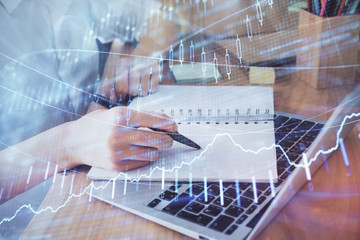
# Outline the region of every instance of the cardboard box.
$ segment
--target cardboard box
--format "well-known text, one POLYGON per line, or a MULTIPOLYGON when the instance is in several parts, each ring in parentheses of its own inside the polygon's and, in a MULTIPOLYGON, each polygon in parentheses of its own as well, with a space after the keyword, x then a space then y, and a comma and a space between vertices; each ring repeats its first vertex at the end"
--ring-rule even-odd
POLYGON ((339 16, 327 18, 326 19, 301 9, 299 16, 299 28, 298 26, 299 42, 297 48, 297 77, 308 84, 317 89, 354 84, 355 80, 358 61, 357 58, 359 42, 360 20, 360 15, 353 15, 339 16))

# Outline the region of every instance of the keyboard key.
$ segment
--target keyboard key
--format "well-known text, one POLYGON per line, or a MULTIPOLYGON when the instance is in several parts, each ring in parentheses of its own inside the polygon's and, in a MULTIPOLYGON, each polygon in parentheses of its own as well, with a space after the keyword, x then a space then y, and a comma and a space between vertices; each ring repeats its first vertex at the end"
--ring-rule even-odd
POLYGON ((324 126, 324 124, 318 123, 313 127, 312 131, 313 130, 315 130, 320 131, 324 126))
POLYGON ((218 196, 220 192, 220 188, 219 187, 217 184, 213 184, 209 187, 208 188, 208 193, 209 195, 218 196))
POLYGON ((223 182, 223 187, 226 188, 234 184, 231 182, 223 182))
POLYGON ((291 147, 294 143, 294 142, 286 140, 283 140, 278 144, 286 151, 291 148, 291 147))
POLYGON ((299 129, 299 125, 298 127, 294 129, 291 133, 292 134, 294 134, 298 136, 298 138, 296 138, 293 140, 291 141, 295 141, 294 142, 298 140, 308 132, 307 130, 303 130, 299 129))
POLYGON ((264 195, 267 196, 271 195, 271 188, 270 188, 268 189, 264 192, 264 195))
POLYGON ((281 179, 277 179, 279 180, 275 183, 274 184, 275 187, 278 187, 282 182, 282 180, 281 179))
POLYGON ((279 116, 274 119, 274 124, 275 128, 278 128, 279 127, 289 119, 289 117, 281 116, 279 116))
MULTIPOLYGON (((192 185, 192 194, 197 195, 198 195, 203 192, 204 188, 200 186, 196 185, 192 185)), ((188 193, 190 192, 190 188, 189 188, 185 191, 188 193)))
POLYGON ((210 205, 204 209, 203 213, 213 216, 217 216, 222 212, 222 208, 214 205, 210 205))
POLYGON ((302 121, 301 123, 297 128, 297 129, 302 130, 308 130, 315 125, 315 123, 308 121, 302 121))
POLYGON ((235 220, 232 218, 224 215, 220 215, 210 226, 210 228, 220 232, 222 232, 235 220))
POLYGON ((239 186, 241 190, 244 190, 251 185, 251 183, 243 182, 238 184, 240 185, 239 186))
POLYGON ((303 141, 302 139, 298 142, 301 143, 306 147, 304 148, 308 148, 311 144, 313 142, 311 142, 304 140, 303 141))
MULTIPOLYGON (((175 185, 173 185, 169 187, 169 190, 172 191, 176 191, 176 189, 175 185)), ((183 185, 181 183, 178 183, 177 188, 179 188, 183 185)))
MULTIPOLYGON (((243 192, 243 196, 253 199, 254 197, 254 193, 252 188, 249 188, 244 194, 243 192)), ((258 189, 257 192, 257 196, 261 195, 261 193, 258 189)))
POLYGON ((285 168, 286 168, 290 165, 288 159, 284 156, 280 158, 277 162, 277 166, 279 166, 285 168))
POLYGON ((303 141, 299 141, 298 143, 293 146, 293 148, 299 149, 303 151, 305 151, 308 146, 307 147, 308 142, 305 141, 301 142, 303 141))
POLYGON ((247 219, 247 215, 243 214, 236 222, 237 224, 241 224, 247 219))
POLYGON ((236 217, 240 216, 242 214, 244 210, 242 208, 232 205, 230 207, 225 210, 225 213, 231 216, 236 217))
POLYGON ((286 122, 287 127, 288 126, 293 126, 294 129, 298 124, 302 122, 302 120, 294 118, 292 118, 290 119, 286 122))
POLYGON ((284 125, 282 126, 276 130, 275 134, 279 133, 280 134, 287 134, 291 132, 294 128, 295 127, 291 126, 284 125))
POLYGON ((266 197, 262 196, 261 195, 258 199, 258 201, 257 205, 259 205, 263 203, 266 199, 266 197))
POLYGON ((291 173, 285 172, 280 176, 280 179, 285 180, 286 180, 286 179, 289 175, 291 173))
POLYGON ((244 208, 246 208, 250 206, 253 202, 253 201, 254 200, 243 197, 240 197, 240 206, 244 208))
POLYGON ((236 189, 232 188, 227 189, 224 193, 224 196, 231 198, 235 198, 237 197, 236 193, 236 189))
POLYGON ((263 191, 267 189, 270 185, 269 183, 256 183, 256 188, 259 190, 263 191))
POLYGON ((288 157, 290 160, 290 161, 294 161, 299 158, 300 155, 298 153, 292 152, 291 151, 286 153, 288 157))
POLYGON ((277 159, 281 156, 283 155, 283 151, 279 148, 281 147, 276 147, 276 153, 277 159))
POLYGON ((213 219, 212 217, 207 216, 203 214, 197 215, 183 211, 181 211, 177 216, 183 219, 199 224, 203 226, 205 226, 210 223, 213 219))
POLYGON ((319 132, 312 132, 312 130, 310 130, 302 139, 306 141, 313 142, 316 137, 318 133, 319 132))
POLYGON ((277 144, 284 138, 286 134, 279 133, 275 133, 275 140, 277 144))
POLYGON ((161 210, 163 211, 170 214, 174 215, 180 211, 183 208, 190 202, 194 199, 194 197, 190 197, 187 193, 182 193, 178 198, 177 200, 173 201, 164 208, 161 210))
POLYGON ((221 200, 219 196, 214 202, 214 204, 218 205, 219 206, 226 207, 231 204, 232 200, 232 199, 224 197, 223 198, 223 205, 221 205, 221 200))
POLYGON ((174 199, 178 194, 177 193, 166 190, 166 191, 159 195, 158 197, 163 200, 170 201, 174 199))
POLYGON ((299 140, 303 134, 299 133, 294 133, 294 132, 292 133, 287 136, 286 136, 285 140, 295 142, 299 140))
POLYGON ((302 143, 298 143, 291 148, 291 152, 292 152, 296 153, 300 155, 306 150, 306 146, 302 143))
POLYGON ((252 214, 257 208, 257 206, 256 205, 252 205, 246 212, 246 214, 252 214))
POLYGON ((235 225, 233 225, 230 227, 229 228, 225 233, 225 234, 230 235, 239 227, 235 225))
POLYGON ((279 175, 283 174, 286 170, 286 168, 279 166, 277 166, 277 171, 278 175, 279 175))
POLYGON ((211 195, 208 195, 207 201, 205 201, 205 196, 206 195, 202 194, 195 200, 198 202, 205 204, 207 204, 211 202, 215 199, 215 197, 211 195))
POLYGON ((188 211, 195 213, 199 213, 204 207, 205 206, 196 202, 193 202, 189 204, 185 209, 188 211))
POLYGON ((309 140, 307 141, 313 141, 319 133, 323 126, 323 124, 316 124, 312 129, 308 131, 308 133, 304 136, 308 136, 309 140))
POLYGON ((153 208, 158 205, 161 201, 160 199, 156 199, 152 200, 149 204, 147 204, 148 207, 153 208))

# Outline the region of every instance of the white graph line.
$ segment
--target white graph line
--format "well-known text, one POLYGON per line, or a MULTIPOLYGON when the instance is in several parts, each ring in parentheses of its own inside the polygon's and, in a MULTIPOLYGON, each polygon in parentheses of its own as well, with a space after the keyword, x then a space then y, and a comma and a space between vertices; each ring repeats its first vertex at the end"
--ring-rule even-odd
MULTIPOLYGON (((80 197, 85 194, 88 188, 95 189, 103 189, 107 187, 110 183, 115 181, 120 175, 124 175, 129 182, 139 181, 143 177, 151 178, 152 173, 156 170, 160 170, 170 172, 180 168, 185 165, 189 165, 201 157, 214 143, 218 136, 229 136, 234 145, 238 147, 244 151, 256 154, 264 150, 268 150, 274 147, 279 147, 286 157, 289 163, 290 164, 296 167, 305 167, 304 165, 291 162, 283 148, 280 145, 274 144, 268 147, 262 147, 256 151, 248 149, 245 149, 234 141, 231 136, 232 135, 226 133, 216 135, 211 143, 196 157, 191 161, 187 163, 183 161, 179 166, 175 166, 171 169, 162 170, 163 168, 156 167, 151 171, 150 176, 146 175, 147 174, 142 175, 137 178, 130 179, 127 177, 127 173, 122 172, 118 174, 115 178, 110 179, 107 183, 101 186, 97 187, 91 182, 81 193, 77 194, 71 194, 64 203, 56 208, 55 209, 49 206, 38 211, 34 210, 30 204, 26 204, 21 206, 20 208, 16 210, 13 216, 7 218, 3 218, 0 223, 0 225, 5 222, 9 222, 17 216, 17 215, 22 209, 27 208, 35 214, 39 214, 49 210, 54 213, 65 206, 72 198, 76 197, 80 197)), ((328 154, 334 151, 339 148, 339 137, 342 130, 345 124, 346 120, 356 117, 360 117, 360 112, 358 113, 354 113, 345 116, 343 120, 337 133, 337 138, 335 146, 327 150, 319 150, 315 155, 315 156, 308 161, 308 166, 321 154, 328 154)))

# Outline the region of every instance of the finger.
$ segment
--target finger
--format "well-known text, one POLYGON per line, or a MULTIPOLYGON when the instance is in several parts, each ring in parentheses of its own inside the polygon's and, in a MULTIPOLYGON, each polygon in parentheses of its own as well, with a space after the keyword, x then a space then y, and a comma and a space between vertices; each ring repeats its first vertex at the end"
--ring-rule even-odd
POLYGON ((130 108, 124 108, 119 107, 117 108, 113 108, 115 113, 119 115, 117 116, 120 120, 120 122, 127 122, 127 118, 129 121, 129 125, 135 127, 139 127, 156 128, 164 130, 170 132, 176 132, 177 130, 177 126, 174 120, 164 114, 162 114, 151 112, 147 112, 145 111, 141 112, 134 110, 130 108))
POLYGON ((111 99, 116 101, 116 96, 112 95, 113 86, 115 82, 116 78, 116 69, 119 58, 117 54, 121 51, 123 44, 119 39, 115 39, 112 44, 110 52, 105 64, 104 71, 101 77, 101 81, 97 90, 97 93, 101 94, 107 97, 110 97, 111 99))
POLYGON ((115 164, 114 165, 111 170, 121 172, 133 169, 139 168, 145 166, 149 164, 149 162, 143 161, 126 160, 122 160, 115 164))
POLYGON ((155 77, 154 82, 153 80, 152 92, 155 93, 159 84, 159 77, 155 77))
POLYGON ((113 152, 112 160, 113 159, 115 163, 119 161, 120 160, 124 160, 124 159, 128 160, 147 161, 154 161, 158 158, 159 154, 158 149, 154 148, 141 146, 131 145, 124 145, 122 146, 115 149, 117 150, 113 152))
POLYGON ((114 71, 114 68, 110 67, 108 63, 110 62, 108 61, 105 67, 104 72, 98 86, 97 85, 96 93, 106 96, 109 96, 112 83, 114 79, 112 79, 113 72, 112 74, 111 71, 114 71))
POLYGON ((158 85, 159 83, 159 76, 158 65, 153 65, 153 69, 156 69, 154 70, 153 70, 153 74, 151 84, 151 93, 155 93, 158 85))
POLYGON ((128 90, 128 94, 131 96, 137 96, 139 91, 139 85, 141 74, 137 71, 134 70, 129 67, 128 72, 129 70, 129 75, 128 90))
POLYGON ((153 89, 154 74, 153 70, 154 71, 153 67, 151 67, 149 68, 148 79, 148 94, 152 94, 153 92, 152 87, 153 89))
POLYGON ((110 98, 109 96, 110 100, 111 100, 115 102, 119 101, 118 100, 116 94, 115 86, 115 82, 113 82, 110 92, 110 98))
POLYGON ((152 61, 150 60, 143 69, 142 72, 142 79, 141 83, 142 87, 143 96, 145 96, 149 94, 151 94, 152 90, 153 80, 154 75, 153 71, 155 70, 156 65, 152 64, 152 61))
POLYGON ((148 82, 149 84, 148 77, 148 72, 147 74, 145 69, 144 71, 142 71, 140 80, 142 91, 141 90, 142 94, 141 96, 147 96, 149 91, 148 84, 149 86, 148 82))
POLYGON ((169 136, 164 133, 147 130, 136 129, 128 130, 130 129, 125 130, 125 128, 119 128, 110 141, 110 144, 114 149, 121 148, 124 146, 133 145, 145 147, 150 147, 156 149, 161 149, 170 148, 173 143, 173 139, 169 136))
POLYGON ((118 63, 116 69, 116 81, 115 90, 117 95, 119 99, 124 100, 126 97, 128 93, 128 72, 127 65, 124 60, 124 58, 122 58, 118 63))

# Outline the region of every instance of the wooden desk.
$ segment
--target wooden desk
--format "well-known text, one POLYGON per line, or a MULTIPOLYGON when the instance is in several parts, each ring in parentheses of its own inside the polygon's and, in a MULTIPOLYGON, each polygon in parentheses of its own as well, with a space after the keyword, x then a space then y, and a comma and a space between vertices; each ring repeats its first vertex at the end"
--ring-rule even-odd
MULTIPOLYGON (((345 167, 340 149, 336 151, 328 160, 328 172, 324 164, 312 177, 313 190, 311 192, 306 184, 261 234, 257 239, 360 239, 360 142, 359 138, 360 130, 359 123, 347 138, 345 144, 350 160, 350 167, 345 167)), ((60 208, 57 212, 53 213, 49 210, 34 217, 23 234, 24 239, 38 236, 42 238, 61 239, 67 238, 90 239, 188 239, 187 237, 159 225, 97 200, 93 199, 89 202, 89 196, 85 194, 79 197, 73 198, 67 202, 74 173, 69 173, 65 178, 65 185, 61 188, 62 175, 58 174, 55 182, 43 202, 41 208, 46 208, 50 206, 55 209, 60 208)), ((294 78, 291 74, 277 79, 274 88, 276 110, 310 116, 321 113, 336 105, 352 87, 346 87, 328 90, 316 90, 294 78)), ((89 184, 84 173, 74 175, 73 193, 79 193, 89 184)), ((246 73, 242 70, 234 70, 233 75, 238 74, 246 77, 246 73)), ((226 84, 239 85, 234 81, 222 82, 226 84)), ((328 115, 320 115, 320 118, 326 119, 328 115)), ((245 83, 247 78, 243 77, 245 83)))

